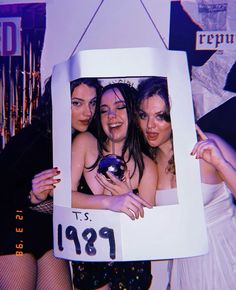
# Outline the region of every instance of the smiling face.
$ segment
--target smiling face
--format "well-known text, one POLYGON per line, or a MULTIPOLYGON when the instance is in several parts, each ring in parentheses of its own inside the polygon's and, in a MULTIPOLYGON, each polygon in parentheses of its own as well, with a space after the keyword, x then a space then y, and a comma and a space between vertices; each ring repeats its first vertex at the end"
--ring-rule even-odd
POLYGON ((126 138, 128 127, 128 119, 125 101, 120 91, 116 89, 110 89, 103 94, 101 98, 100 111, 101 121, 102 127, 105 133, 110 140, 116 143, 124 142, 126 138))
POLYGON ((161 148, 165 146, 165 144, 169 144, 171 141, 170 139, 172 130, 171 129, 171 123, 166 121, 165 122, 166 110, 166 106, 164 101, 161 97, 157 95, 153 95, 153 96, 143 99, 140 105, 139 114, 139 121, 140 127, 147 141, 150 146, 155 148, 157 147, 161 148))
POLYGON ((90 87, 85 84, 82 83, 76 87, 75 88, 72 93, 71 101, 72 123, 72 128, 80 132, 85 132, 88 128, 90 122, 93 116, 95 111, 96 99, 96 89, 92 87, 90 87))

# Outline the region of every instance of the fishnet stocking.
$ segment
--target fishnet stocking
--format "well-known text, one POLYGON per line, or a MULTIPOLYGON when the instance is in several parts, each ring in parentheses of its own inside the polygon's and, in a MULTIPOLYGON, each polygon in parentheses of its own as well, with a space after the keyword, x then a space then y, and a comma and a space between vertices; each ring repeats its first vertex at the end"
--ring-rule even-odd
POLYGON ((68 262, 64 260, 60 259, 57 258, 53 256, 53 250, 49 251, 42 257, 38 260, 38 265, 37 286, 36 290, 72 290, 72 285, 70 277, 70 272, 68 262))
POLYGON ((23 256, 9 255, 0 256, 0 289, 3 290, 59 290, 72 290, 71 280, 68 262, 64 260, 58 259, 53 256, 53 250, 47 252, 44 256, 37 260, 30 254, 24 254, 23 256))
POLYGON ((28 254, 24 254, 23 256, 9 255, 0 256, 0 290, 31 290, 35 289, 36 273, 37 272, 36 267, 36 261, 32 255, 28 254))

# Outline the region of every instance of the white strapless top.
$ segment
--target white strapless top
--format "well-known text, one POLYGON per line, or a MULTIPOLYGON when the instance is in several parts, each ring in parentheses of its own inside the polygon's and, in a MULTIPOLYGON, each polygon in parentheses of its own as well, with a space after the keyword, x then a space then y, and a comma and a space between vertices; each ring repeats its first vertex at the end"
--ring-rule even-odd
MULTIPOLYGON (((229 190, 227 188, 223 182, 222 183, 216 184, 207 184, 203 183, 201 184, 203 196, 204 205, 208 204, 213 200, 220 197, 228 197, 231 195, 229 190)), ((169 205, 178 204, 177 188, 173 188, 169 189, 165 189, 157 190, 156 193, 156 204, 157 206, 164 205, 169 205)))
MULTIPOLYGON (((227 217, 235 215, 235 207, 233 204, 233 200, 232 195, 230 191, 223 182, 218 184, 206 184, 202 183, 202 190, 205 213, 208 225, 209 225, 215 222, 223 219, 227 217)), ((158 190, 156 192, 156 206, 178 204, 177 189, 173 188, 172 189, 158 190)))

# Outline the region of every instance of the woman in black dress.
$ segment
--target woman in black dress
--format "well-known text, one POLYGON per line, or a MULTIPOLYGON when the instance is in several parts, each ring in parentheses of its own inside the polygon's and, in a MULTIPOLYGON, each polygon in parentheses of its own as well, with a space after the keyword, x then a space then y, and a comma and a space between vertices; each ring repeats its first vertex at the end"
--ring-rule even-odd
MULTIPOLYGON (((95 118, 98 131, 98 139, 88 132, 81 134, 75 138, 72 147, 72 207, 106 209, 125 213, 132 219, 138 218, 143 215, 143 206, 151 207, 154 203, 154 199, 157 180, 157 176, 154 162, 141 152, 139 142, 138 130, 136 122, 135 104, 136 98, 136 90, 125 83, 117 83, 106 86, 98 97, 95 118), (103 156, 108 154, 115 153, 125 160, 127 168, 126 176, 126 182, 118 181, 116 177, 108 173, 109 177, 115 184, 111 184, 102 174, 97 174, 98 164, 103 156), (81 193, 85 187, 84 194, 81 193), (83 186, 80 185, 83 180, 83 186)), ((150 287, 151 281, 151 266, 150 261, 131 261, 129 262, 116 262, 112 263, 90 262, 76 262, 73 264, 74 272, 74 283, 77 288, 81 290, 98 289, 113 289, 146 290, 150 287)))
MULTIPOLYGON (((43 289, 56 289, 71 290, 70 272, 67 261, 53 257, 53 240, 52 217, 51 211, 52 207, 52 189, 59 180, 55 178, 59 173, 57 168, 52 169, 52 133, 51 78, 45 86, 45 91, 40 100, 39 106, 31 124, 20 131, 16 136, 12 137, 0 156, 1 211, 0 228, 0 290, 18 289, 22 290, 43 289), (33 189, 31 182, 35 175, 33 189)), ((80 79, 72 82, 71 86, 72 96, 72 125, 75 130, 86 131, 93 116, 95 108, 96 96, 100 86, 96 79, 80 79)))

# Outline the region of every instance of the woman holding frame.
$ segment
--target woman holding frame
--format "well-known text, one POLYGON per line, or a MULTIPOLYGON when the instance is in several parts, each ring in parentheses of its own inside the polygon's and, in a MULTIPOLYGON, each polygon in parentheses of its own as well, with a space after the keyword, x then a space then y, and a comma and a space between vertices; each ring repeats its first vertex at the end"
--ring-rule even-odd
MULTIPOLYGON (((56 168, 52 168, 52 115, 51 92, 51 77, 46 84, 44 93, 33 119, 32 124, 26 127, 10 140, 0 156, 1 198, 1 227, 0 250, 0 290, 19 289, 19 290, 46 289, 71 290, 72 285, 70 273, 67 261, 54 257, 53 252, 52 203, 53 187, 60 181, 57 177, 60 172, 56 168)), ((97 79, 79 79, 71 82, 72 104, 72 127, 76 130, 82 132, 86 131, 94 115, 96 99, 101 87, 97 79)))
MULTIPOLYGON (((181 290, 190 289, 194 290, 223 289, 231 290, 235 289, 236 273, 236 252, 235 248, 236 240, 236 225, 235 206, 231 197, 236 197, 236 153, 234 149, 217 135, 202 132, 200 128, 196 127, 198 137, 198 141, 190 154, 200 162, 200 170, 201 176, 203 197, 209 242, 209 253, 205 255, 196 257, 174 259, 172 267, 170 284, 172 290, 181 290)), ((138 87, 139 97, 137 104, 137 108, 139 116, 139 124, 143 134, 147 149, 151 157, 155 160, 158 173, 158 184, 156 190, 156 206, 178 203, 177 196, 172 134, 170 114, 170 105, 168 95, 167 83, 165 79, 157 77, 151 77, 141 82, 138 87)))
MULTIPOLYGON (((126 213, 132 220, 144 216, 143 206, 151 208, 154 204, 155 191, 157 180, 155 165, 148 157, 141 152, 139 141, 139 131, 137 127, 137 116, 135 110, 135 104, 137 93, 135 89, 124 83, 114 83, 103 88, 102 93, 97 99, 97 104, 95 118, 98 129, 98 139, 88 133, 81 134, 75 138, 72 147, 72 207, 100 209, 108 209, 114 211, 126 213), (97 173, 99 162, 104 155, 115 154, 120 156, 125 160, 127 168, 125 175, 125 179, 120 180, 107 171, 108 180, 104 175, 97 173), (85 193, 80 192, 87 187, 85 193), (82 180, 85 184, 81 184, 82 180)), ((136 262, 116 262, 112 263, 90 262, 75 262, 73 267, 74 269, 74 280, 75 286, 79 289, 148 289, 151 282, 151 266, 150 261, 140 261, 136 262)))

